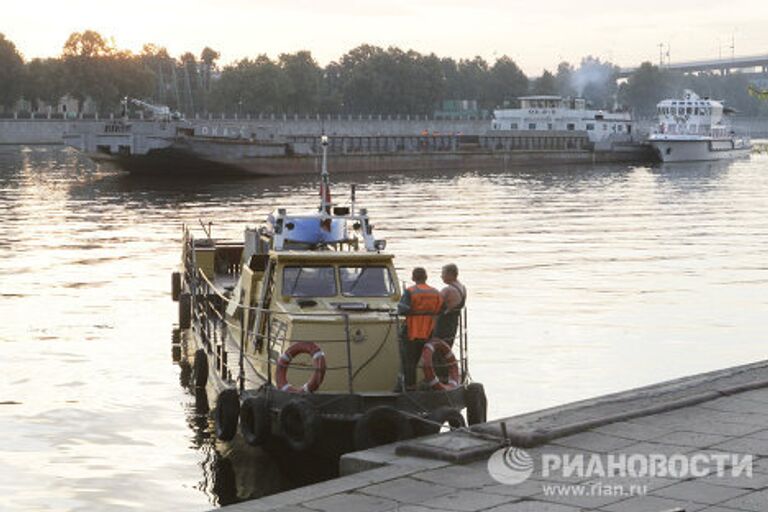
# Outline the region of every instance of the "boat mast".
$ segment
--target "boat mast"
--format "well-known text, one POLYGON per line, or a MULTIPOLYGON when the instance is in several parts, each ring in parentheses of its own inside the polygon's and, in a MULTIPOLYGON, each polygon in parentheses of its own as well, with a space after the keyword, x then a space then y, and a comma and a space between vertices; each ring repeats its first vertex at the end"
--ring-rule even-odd
POLYGON ((320 211, 321 213, 330 214, 331 203, 331 199, 329 181, 329 177, 327 165, 327 156, 328 138, 326 135, 322 135, 321 139, 322 153, 321 184, 320 195, 321 193, 321 200, 320 211))

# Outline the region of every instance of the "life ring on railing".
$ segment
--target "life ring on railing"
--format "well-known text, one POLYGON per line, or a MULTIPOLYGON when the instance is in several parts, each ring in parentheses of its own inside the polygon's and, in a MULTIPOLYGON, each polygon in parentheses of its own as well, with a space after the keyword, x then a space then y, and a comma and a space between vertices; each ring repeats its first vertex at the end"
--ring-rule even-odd
POLYGON ((450 347, 444 341, 437 339, 432 339, 424 345, 421 356, 423 372, 428 385, 433 389, 445 391, 454 389, 458 387, 460 382, 458 363, 450 347), (448 379, 447 383, 443 383, 435 374, 433 360, 435 351, 440 353, 448 367, 448 379))
POLYGON ((299 342, 291 345, 280 357, 277 362, 277 366, 275 374, 277 388, 281 391, 285 391, 295 393, 305 392, 312 393, 317 390, 323 381, 326 369, 326 364, 325 355, 318 345, 312 342, 299 342), (314 370, 310 380, 300 387, 296 387, 287 382, 287 371, 291 362, 296 356, 302 354, 307 354, 311 356, 314 370))

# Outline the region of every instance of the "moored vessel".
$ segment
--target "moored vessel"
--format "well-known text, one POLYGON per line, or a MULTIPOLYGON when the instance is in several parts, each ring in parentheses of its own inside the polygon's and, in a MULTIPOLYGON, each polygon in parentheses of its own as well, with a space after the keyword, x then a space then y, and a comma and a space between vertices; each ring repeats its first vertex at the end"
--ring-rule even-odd
MULTIPOLYGON (((566 123, 553 122, 548 108, 537 109, 540 120, 520 129, 509 129, 514 123, 502 123, 504 111, 497 111, 498 119, 489 124, 478 119, 471 124, 472 134, 446 126, 447 130, 429 130, 430 122, 423 120, 361 120, 356 128, 340 128, 326 149, 334 159, 334 172, 351 173, 485 170, 504 172, 520 166, 622 162, 649 162, 653 160, 651 148, 633 141, 628 114, 570 109, 568 114, 577 116, 566 123), (585 121, 586 114, 593 116, 585 121)), ((267 127, 256 121, 242 121, 233 126, 215 126, 215 121, 187 121, 167 114, 167 107, 156 107, 141 101, 158 111, 152 120, 129 120, 125 117, 101 122, 71 124, 64 136, 65 143, 77 149, 99 164, 133 174, 162 177, 197 176, 282 176, 316 174, 322 153, 317 132, 325 121, 317 117, 316 128, 306 125, 303 131, 291 130, 277 122, 267 127)))
POLYGON ((650 135, 648 140, 662 162, 725 160, 747 156, 751 152, 752 146, 748 137, 736 136, 724 115, 734 112, 718 101, 707 98, 701 98, 692 91, 686 89, 683 99, 666 99, 657 104, 658 126, 655 132, 650 135))
POLYGON ((606 112, 602 110, 588 109, 584 98, 565 98, 554 94, 518 97, 520 108, 495 110, 491 128, 494 132, 522 133, 539 132, 559 133, 578 132, 586 135, 590 143, 598 149, 610 150, 613 144, 629 144, 633 142, 633 122, 629 112, 606 112))
POLYGON ((401 293, 392 255, 385 252, 386 242, 374 236, 373 226, 366 210, 355 205, 354 192, 347 207, 332 205, 326 155, 323 155, 320 208, 315 212, 295 214, 278 207, 259 228, 246 228, 243 242, 229 242, 213 238, 209 230, 198 239, 185 226, 181 272, 174 274, 173 293, 179 304, 179 324, 192 372, 191 385, 205 390, 212 404, 217 438, 230 442, 238 433, 251 445, 333 455, 438 431, 445 424, 456 428, 486 420, 486 400, 482 384, 471 382, 468 367, 466 317, 462 315, 455 348, 436 338, 430 339, 421 355, 423 382, 413 390, 405 386, 400 334, 403 317, 396 312, 401 293))

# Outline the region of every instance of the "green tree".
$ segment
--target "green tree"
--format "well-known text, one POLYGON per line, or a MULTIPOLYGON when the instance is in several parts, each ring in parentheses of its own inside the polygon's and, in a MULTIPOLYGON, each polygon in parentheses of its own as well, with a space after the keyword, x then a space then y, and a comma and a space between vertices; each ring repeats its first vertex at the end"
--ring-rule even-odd
POLYGON ((497 107, 513 101, 517 98, 528 94, 529 85, 529 81, 524 73, 510 57, 505 55, 497 59, 490 71, 490 83, 488 89, 486 106, 490 108, 497 107))
POLYGON ((533 84, 533 93, 541 95, 557 95, 558 91, 556 77, 552 73, 547 70, 544 70, 541 77, 538 77, 533 84))
POLYGON ((34 59, 26 65, 26 77, 24 89, 24 97, 34 105, 41 101, 49 104, 55 107, 63 96, 67 94, 67 85, 63 62, 59 59, 48 58, 50 59, 34 59))
POLYGON ((144 45, 138 59, 143 64, 144 68, 152 73, 153 90, 151 99, 155 103, 168 106, 174 109, 180 109, 180 104, 178 90, 178 85, 175 79, 176 75, 175 71, 176 63, 174 59, 170 57, 166 49, 150 43, 144 45))
POLYGON ((110 55, 115 51, 114 46, 109 43, 102 35, 95 31, 91 30, 87 30, 83 32, 75 32, 70 35, 63 47, 63 57, 68 58, 79 57, 90 58, 101 57, 110 55))
POLYGON ((275 113, 280 112, 282 102, 281 97, 282 75, 280 67, 265 55, 260 55, 255 60, 243 59, 223 69, 220 79, 212 85, 211 103, 212 107, 224 112, 237 113, 275 113))
POLYGON ((23 87, 24 67, 23 58, 16 48, 15 44, 9 40, 0 32, 0 107, 11 108, 21 96, 23 87))
POLYGON ((489 102, 494 102, 498 94, 495 93, 498 86, 503 87, 501 83, 505 79, 496 76, 499 68, 495 66, 496 70, 493 74, 493 80, 490 84, 489 68, 488 63, 481 56, 477 56, 472 59, 462 59, 457 63, 458 83, 458 99, 476 99, 481 106, 486 106, 489 102))
POLYGON ((114 54, 114 49, 98 32, 87 30, 82 33, 78 32, 72 33, 63 46, 62 57, 67 78, 68 93, 78 101, 78 111, 81 112, 86 98, 90 97, 99 105, 104 103, 109 93, 110 86, 108 73, 106 65, 106 57, 114 54))
POLYGON ((281 102, 284 110, 302 113, 317 112, 319 104, 320 83, 322 78, 322 71, 309 51, 301 51, 291 54, 281 54, 278 59, 278 65, 282 71, 285 88, 281 92, 281 102))
POLYGON ((621 89, 619 99, 631 109, 635 116, 642 117, 649 117, 654 115, 656 110, 656 104, 662 99, 673 96, 675 91, 671 81, 670 74, 661 70, 649 62, 644 62, 628 79, 621 89))
POLYGON ((574 68, 567 62, 562 62, 558 65, 555 77, 555 81, 557 94, 564 97, 574 97, 578 95, 573 85, 573 80, 574 68))

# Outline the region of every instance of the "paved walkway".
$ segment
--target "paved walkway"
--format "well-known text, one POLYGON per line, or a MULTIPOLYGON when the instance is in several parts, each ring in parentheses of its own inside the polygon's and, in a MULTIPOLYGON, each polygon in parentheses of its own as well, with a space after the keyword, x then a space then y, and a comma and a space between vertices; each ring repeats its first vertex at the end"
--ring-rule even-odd
MULTIPOLYGON (((700 512, 768 511, 768 387, 761 387, 755 372, 751 374, 754 390, 745 385, 712 395, 701 395, 702 380, 688 395, 698 397, 686 406, 679 400, 666 411, 638 416, 629 411, 625 420, 595 426, 524 450, 534 463, 531 476, 521 483, 507 484, 495 480, 488 471, 488 453, 498 448, 494 443, 454 434, 437 436, 426 442, 434 446, 463 444, 463 450, 475 450, 474 461, 461 464, 431 457, 406 455, 401 446, 392 445, 347 455, 342 460, 342 473, 352 473, 338 479, 240 504, 226 507, 227 512, 243 512, 272 510, 285 512, 336 511, 377 511, 430 512, 436 511, 551 512, 599 511, 604 512, 700 512), (604 477, 596 470, 595 461, 607 468, 610 460, 620 461, 622 454, 641 465, 634 467, 642 474, 642 461, 662 461, 654 475, 604 477), (677 471, 683 475, 662 475, 659 469, 677 459, 677 471), (571 461, 572 474, 557 468, 557 461, 571 461), (580 475, 575 461, 585 461, 580 475), (686 474, 681 464, 690 465, 686 474), (720 462, 722 475, 716 473, 720 462), (747 455, 754 457, 749 465, 747 455)), ((566 411, 589 410, 589 403, 566 411)), ((765 378, 765 368, 760 367, 758 373, 765 378)), ((554 415, 562 418, 562 410, 554 415)))

